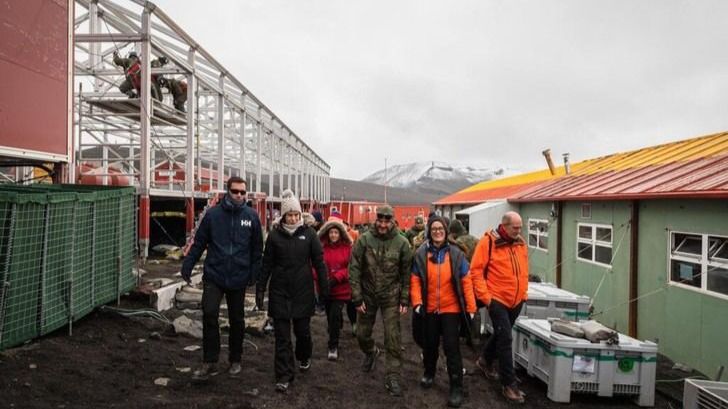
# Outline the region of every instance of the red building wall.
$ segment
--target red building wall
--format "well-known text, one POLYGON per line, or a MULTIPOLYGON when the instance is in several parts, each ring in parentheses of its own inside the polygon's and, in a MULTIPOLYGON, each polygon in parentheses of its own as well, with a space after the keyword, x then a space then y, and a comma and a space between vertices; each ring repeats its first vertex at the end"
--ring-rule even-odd
POLYGON ((16 150, 31 150, 46 153, 49 158, 58 155, 66 157, 68 153, 68 111, 69 89, 68 67, 69 53, 69 0, 0 0, 0 155, 19 156, 7 153, 16 150))

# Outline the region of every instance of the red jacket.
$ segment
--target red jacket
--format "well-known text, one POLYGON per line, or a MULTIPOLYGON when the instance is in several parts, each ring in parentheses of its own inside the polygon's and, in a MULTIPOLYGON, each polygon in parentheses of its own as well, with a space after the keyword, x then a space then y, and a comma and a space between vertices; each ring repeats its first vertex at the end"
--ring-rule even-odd
POLYGON ((324 258, 324 262, 327 266, 330 286, 330 299, 335 300, 347 301, 351 300, 351 287, 349 281, 348 263, 351 255, 351 245, 340 241, 334 244, 330 244, 327 240, 323 244, 324 258))
POLYGON ((349 275, 348 266, 351 255, 352 247, 352 241, 346 232, 346 227, 340 222, 336 220, 330 220, 323 225, 318 234, 323 247, 324 261, 327 267, 329 280, 329 296, 331 300, 347 301, 351 301, 351 287, 349 281, 349 275), (329 242, 328 233, 332 228, 338 229, 340 233, 340 238, 337 242, 333 244, 329 242))

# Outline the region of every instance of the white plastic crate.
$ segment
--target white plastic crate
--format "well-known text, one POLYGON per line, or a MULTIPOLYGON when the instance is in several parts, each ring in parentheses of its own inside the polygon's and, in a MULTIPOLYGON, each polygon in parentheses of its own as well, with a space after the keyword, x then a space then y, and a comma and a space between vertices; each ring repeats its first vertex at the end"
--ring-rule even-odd
POLYGON ((570 402, 571 392, 595 394, 599 396, 634 395, 639 406, 653 406, 654 402, 657 349, 657 344, 647 341, 640 341, 619 333, 619 345, 609 345, 605 343, 592 343, 585 339, 575 338, 552 332, 548 320, 519 318, 513 329, 513 346, 514 362, 525 369, 529 375, 539 378, 548 385, 548 398, 556 402, 570 402))
MULTIPOLYGON (((550 283, 537 283, 529 282, 528 294, 528 298, 519 315, 534 319, 558 318, 571 321, 587 320, 589 316, 589 310, 590 298, 586 296, 581 296, 565 290, 561 289, 550 283)), ((486 309, 481 310, 481 333, 491 333, 493 332, 490 318, 486 309)))
POLYGON ((728 409, 728 382, 719 382, 702 380, 686 379, 684 384, 683 409, 728 409))

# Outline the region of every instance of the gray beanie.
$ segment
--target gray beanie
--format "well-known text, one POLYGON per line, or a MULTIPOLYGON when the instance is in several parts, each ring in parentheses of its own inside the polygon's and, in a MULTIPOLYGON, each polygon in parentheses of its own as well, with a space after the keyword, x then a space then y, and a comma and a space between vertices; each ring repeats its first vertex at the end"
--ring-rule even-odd
POLYGON ((283 191, 281 196, 282 200, 281 209, 281 215, 283 216, 290 212, 295 212, 302 213, 301 207, 300 203, 293 192, 289 188, 283 191))

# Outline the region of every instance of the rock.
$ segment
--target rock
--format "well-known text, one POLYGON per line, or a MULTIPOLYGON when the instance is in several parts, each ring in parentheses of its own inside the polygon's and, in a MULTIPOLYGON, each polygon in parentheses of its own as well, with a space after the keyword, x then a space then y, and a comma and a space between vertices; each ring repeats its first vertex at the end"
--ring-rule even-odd
POLYGON ((166 244, 159 244, 157 245, 152 247, 151 250, 157 253, 162 254, 166 254, 170 252, 179 251, 180 249, 178 246, 166 244))
POLYGON ((248 391, 244 391, 243 394, 248 396, 257 397, 259 394, 259 390, 256 388, 254 388, 248 391))
POLYGON ((193 311, 195 310, 200 311, 201 309, 201 303, 188 303, 176 302, 175 305, 176 308, 181 310, 188 311, 193 311))
POLYGON ((193 352, 198 350, 202 348, 198 345, 190 345, 184 348, 185 351, 193 352))
POLYGON ((150 339, 159 340, 161 340, 161 335, 160 333, 155 331, 155 332, 150 333, 149 336, 150 339))
POLYGON ((180 367, 175 369, 178 370, 176 371, 183 373, 187 373, 191 372, 191 368, 189 367, 180 367))
POLYGON ((202 299, 202 293, 195 293, 187 291, 178 291, 175 296, 175 300, 179 303, 201 303, 202 299))
POLYGON ((176 333, 181 334, 186 334, 198 339, 202 339, 202 322, 200 321, 193 320, 183 315, 173 321, 173 325, 176 333))
POLYGON ((170 378, 162 377, 155 379, 154 382, 155 385, 163 386, 167 386, 170 380, 170 378))
POLYGON ((267 314, 263 311, 257 311, 255 312, 247 312, 245 319, 245 332, 251 335, 259 337, 265 335, 265 329, 268 319, 267 314))
POLYGON ((31 369, 37 369, 37 365, 35 364, 30 364, 29 367, 31 369))

